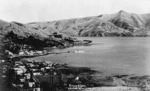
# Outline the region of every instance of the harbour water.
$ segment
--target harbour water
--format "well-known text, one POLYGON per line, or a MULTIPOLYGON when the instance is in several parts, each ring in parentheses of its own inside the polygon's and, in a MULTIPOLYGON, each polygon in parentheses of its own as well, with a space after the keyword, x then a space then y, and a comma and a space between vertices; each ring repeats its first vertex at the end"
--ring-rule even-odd
POLYGON ((80 50, 85 52, 79 53, 71 53, 57 54, 53 54, 41 57, 33 58, 37 60, 51 61, 67 63, 72 66, 89 67, 92 69, 94 69, 100 71, 104 73, 113 74, 125 74, 150 75, 150 38, 144 37, 103 37, 99 38, 91 37, 85 38, 87 37, 82 37, 77 38, 83 40, 85 39, 88 39, 93 41, 93 44, 90 46, 78 46, 72 47, 65 49, 56 49, 52 51, 75 51, 80 50))

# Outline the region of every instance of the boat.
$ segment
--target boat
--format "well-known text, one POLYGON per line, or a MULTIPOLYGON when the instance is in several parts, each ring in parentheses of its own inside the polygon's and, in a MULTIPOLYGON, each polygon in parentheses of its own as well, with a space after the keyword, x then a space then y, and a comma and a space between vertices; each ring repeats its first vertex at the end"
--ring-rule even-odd
POLYGON ((82 53, 86 52, 82 50, 79 50, 75 51, 75 53, 82 53))
POLYGON ((90 40, 83 40, 83 44, 89 44, 93 42, 90 40))

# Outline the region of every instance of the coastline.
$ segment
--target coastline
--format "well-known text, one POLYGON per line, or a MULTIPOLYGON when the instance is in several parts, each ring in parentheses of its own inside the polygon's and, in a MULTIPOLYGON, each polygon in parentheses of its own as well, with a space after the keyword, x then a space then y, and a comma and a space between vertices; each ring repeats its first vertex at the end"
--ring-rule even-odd
MULTIPOLYGON (((96 70, 92 70, 91 68, 85 67, 75 67, 69 64, 67 64, 67 68, 71 69, 70 71, 71 73, 75 71, 76 70, 75 74, 76 73, 77 73, 76 76, 80 78, 82 84, 86 84, 87 87, 82 89, 79 87, 73 87, 77 85, 71 85, 72 87, 67 91, 74 91, 76 89, 81 89, 78 91, 100 91, 98 90, 105 91, 129 91, 127 90, 136 91, 144 91, 140 89, 150 89, 149 88, 149 87, 147 88, 147 83, 149 86, 150 81, 150 76, 146 75, 143 75, 139 76, 135 74, 136 75, 125 74, 127 75, 121 74, 123 75, 119 74, 111 75, 113 74, 108 75, 104 75, 104 73, 96 70), (91 85, 88 85, 89 84, 91 85)), ((21 60, 27 60, 32 61, 34 60, 36 62, 47 61, 43 58, 45 58, 45 56, 40 56, 36 57, 30 58, 25 58, 21 60)), ((46 62, 51 63, 55 63, 64 64, 64 62, 60 63, 60 61, 57 61, 62 59, 55 60, 57 59, 52 59, 46 62)), ((56 54, 49 54, 55 58, 59 58, 56 56, 61 55, 63 55, 60 53, 56 54)), ((48 56, 50 55, 45 55, 48 56)), ((67 53, 66 55, 68 55, 67 53)))
MULTIPOLYGON (((71 61, 75 61, 70 59, 75 59, 71 56, 76 55, 78 58, 76 58, 76 63, 77 62, 81 62, 81 60, 87 60, 83 58, 82 57, 80 61, 78 59, 83 55, 84 53, 82 49, 82 51, 74 49, 75 50, 71 50, 73 51, 67 50, 70 48, 58 49, 57 48, 53 50, 55 51, 48 52, 51 54, 45 55, 38 55, 37 57, 29 58, 25 58, 22 60, 29 60, 33 61, 38 62, 42 61, 43 62, 63 64, 65 63, 70 70, 71 68, 71 71, 69 72, 73 73, 75 69, 77 71, 74 73, 79 73, 72 77, 76 77, 77 76, 82 79, 81 82, 82 84, 86 84, 86 88, 83 89, 83 91, 95 91, 99 90, 110 91, 111 87, 112 88, 116 89, 113 91, 132 90, 133 88, 133 91, 143 91, 138 89, 147 89, 147 83, 149 87, 150 80, 150 76, 146 75, 130 74, 116 74, 118 73, 108 74, 106 76, 105 71, 97 70, 93 70, 93 68, 86 66, 88 67, 84 67, 84 65, 78 65, 70 63, 71 61), (70 62, 65 61, 67 60, 70 60, 70 62), (69 57, 70 55, 70 58, 67 57, 69 57), (89 83, 87 84, 85 83, 89 83), (82 54, 79 54, 80 53, 82 54), (80 71, 81 70, 83 71, 80 71)), ((82 46, 78 49, 82 48, 81 49, 85 47, 86 46, 82 46)), ((86 48, 88 49, 87 45, 86 48)), ((88 53, 89 52, 85 51, 86 52, 88 53)), ((72 88, 70 89, 75 89, 73 88, 72 88)), ((92 61, 91 62, 92 64, 92 61)))
MULTIPOLYGON (((97 70, 92 70, 95 71, 95 72, 91 74, 90 72, 91 70, 92 69, 87 67, 89 70, 90 71, 85 74, 89 74, 86 76, 88 76, 92 77, 92 79, 88 81, 92 81, 95 85, 91 87, 86 88, 86 89, 80 91, 100 91, 98 90, 105 91, 129 91, 127 90, 136 91, 144 91, 140 89, 145 89, 145 88, 147 89, 146 85, 150 86, 149 85, 150 81, 150 77, 149 75, 145 75, 131 74, 115 74, 117 73, 111 74, 105 74, 105 72, 101 72, 99 69, 99 71, 97 70), (110 90, 113 88, 115 90, 110 90)), ((39 62, 42 59, 43 59, 42 61, 45 61, 44 56, 43 57, 42 55, 40 60, 40 58, 40 57, 30 58, 26 60, 36 60, 39 62), (37 60, 38 58, 39 60, 37 60)), ((62 63, 62 64, 65 62, 61 62, 57 60, 55 62, 54 59, 50 59, 54 61, 50 61, 48 62, 55 63, 62 63)), ((55 55, 55 58, 57 58, 56 56, 62 54, 52 54, 54 55, 50 55, 53 56, 55 55)), ((75 66, 73 66, 69 64, 67 64, 67 66, 72 67, 73 67, 75 66)), ((81 68, 82 70, 82 67, 76 67, 74 68, 81 68)), ((82 77, 84 75, 81 75, 79 74, 82 79, 82 77)), ((150 89, 149 86, 148 89, 150 89)), ((86 72, 82 72, 84 73, 86 72)))

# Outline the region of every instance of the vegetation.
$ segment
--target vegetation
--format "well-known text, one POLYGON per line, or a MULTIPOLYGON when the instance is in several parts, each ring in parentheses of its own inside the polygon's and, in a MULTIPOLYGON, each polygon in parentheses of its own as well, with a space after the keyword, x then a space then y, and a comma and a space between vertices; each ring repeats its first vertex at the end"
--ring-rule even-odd
POLYGON ((25 48, 29 50, 41 50, 46 47, 54 47, 52 46, 61 47, 59 46, 65 47, 74 41, 70 37, 66 38, 63 39, 63 37, 61 40, 57 40, 53 38, 42 38, 38 36, 35 36, 31 35, 27 37, 23 37, 16 34, 12 31, 8 33, 7 33, 3 39, 4 47, 4 49, 6 49, 14 53, 18 53, 22 48, 25 48), (67 45, 64 44, 66 43, 67 45))

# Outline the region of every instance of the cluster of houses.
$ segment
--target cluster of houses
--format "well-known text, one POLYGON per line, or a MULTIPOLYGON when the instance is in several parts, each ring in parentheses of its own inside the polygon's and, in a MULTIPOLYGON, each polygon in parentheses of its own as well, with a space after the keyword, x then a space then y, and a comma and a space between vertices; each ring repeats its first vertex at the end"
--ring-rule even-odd
POLYGON ((82 88, 86 87, 85 85, 81 84, 80 78, 74 74, 72 74, 71 69, 68 67, 67 69, 67 64, 51 63, 50 61, 49 63, 45 62, 37 62, 33 60, 32 61, 24 60, 19 60, 15 57, 11 59, 13 60, 8 63, 4 62, 5 63, 7 67, 2 67, 5 68, 5 73, 3 76, 5 75, 5 77, 7 80, 7 84, 11 89, 13 91, 50 91, 48 90, 57 91, 65 91, 73 88, 77 89, 78 88, 82 88))
POLYGON ((9 80, 10 84, 9 84, 13 90, 14 91, 42 91, 40 87, 40 85, 37 79, 35 78, 33 73, 30 72, 32 71, 28 68, 31 66, 29 66, 25 63, 21 61, 15 61, 10 64, 12 64, 10 68, 9 70, 8 68, 9 75, 6 75, 9 80))
POLYGON ((47 54, 49 53, 45 50, 41 51, 31 51, 33 50, 29 51, 25 50, 20 50, 19 54, 17 55, 23 55, 21 56, 26 55, 32 55, 30 56, 36 55, 40 55, 47 54))
POLYGON ((61 76, 59 71, 55 69, 55 68, 57 64, 48 63, 42 62, 28 61, 24 60, 22 61, 15 61, 13 67, 11 67, 12 75, 11 73, 11 78, 13 78, 12 83, 12 85, 14 89, 14 91, 46 91, 46 89, 50 89, 50 87, 60 85, 61 76), (45 86, 44 87, 43 82, 47 83, 48 86, 45 86))
MULTIPOLYGON (((3 64, 0 67, 0 76, 6 80, 6 85, 13 91, 50 91, 48 90, 55 91, 59 91, 57 90, 65 91, 69 89, 76 88, 82 88, 87 86, 83 85, 75 71, 78 71, 73 69, 76 69, 74 68, 69 67, 65 64, 41 62, 37 62, 33 60, 32 61, 22 60, 21 59, 21 58, 35 56, 45 55, 51 53, 46 50, 39 51, 37 50, 31 50, 33 49, 29 47, 31 46, 23 45, 25 46, 22 46, 18 54, 15 54, 8 50, 5 51, 5 55, 6 59, 0 61, 0 65, 3 64)), ((59 43, 57 44, 62 44, 59 46, 60 45, 56 46, 59 48, 64 47, 71 46, 71 44, 74 45, 82 44, 83 42, 78 40, 74 38, 66 38, 60 34, 55 33, 52 35, 48 37, 52 38, 59 43)), ((69 53, 70 53, 70 51, 66 52, 69 53)))

